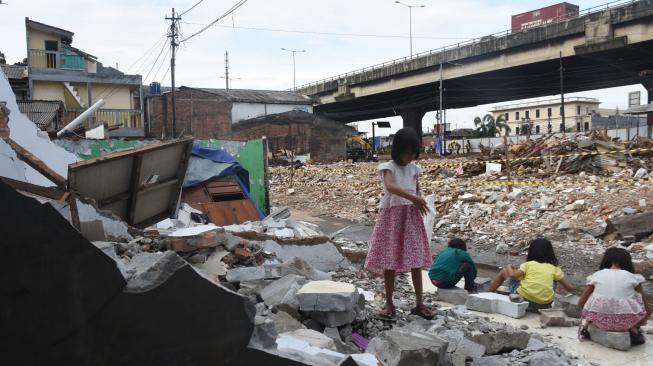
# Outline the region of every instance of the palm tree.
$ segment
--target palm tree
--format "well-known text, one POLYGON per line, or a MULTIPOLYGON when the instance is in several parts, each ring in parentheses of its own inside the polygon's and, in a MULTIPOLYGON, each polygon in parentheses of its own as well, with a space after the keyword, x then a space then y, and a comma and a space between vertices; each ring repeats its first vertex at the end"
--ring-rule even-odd
POLYGON ((497 134, 497 132, 505 131, 506 135, 510 133, 511 129, 506 122, 504 115, 499 115, 496 119, 490 114, 486 114, 483 118, 477 117, 473 120, 476 127, 476 131, 483 137, 495 137, 497 134))

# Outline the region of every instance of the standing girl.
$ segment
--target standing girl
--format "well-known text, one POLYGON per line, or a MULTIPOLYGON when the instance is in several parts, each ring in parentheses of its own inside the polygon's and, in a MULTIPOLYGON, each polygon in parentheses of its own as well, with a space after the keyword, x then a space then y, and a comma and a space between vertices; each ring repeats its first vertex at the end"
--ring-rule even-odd
POLYGON ((435 314, 423 304, 422 293, 422 268, 430 265, 431 259, 430 249, 422 216, 428 213, 427 203, 420 195, 418 177, 424 170, 413 162, 419 156, 420 142, 415 130, 403 128, 396 133, 393 140, 391 153, 392 161, 380 164, 378 169, 383 185, 384 195, 380 203, 376 222, 370 242, 370 246, 365 265, 365 269, 374 274, 384 276, 386 296, 386 305, 378 315, 385 318, 394 318, 395 310, 393 299, 395 272, 411 272, 412 279, 416 295, 416 306, 410 312, 430 320, 435 314))
POLYGON ((590 337, 586 327, 591 323, 602 330, 620 332, 630 331, 632 345, 644 344, 645 339, 639 328, 650 318, 651 312, 645 300, 642 285, 645 280, 642 275, 635 274, 631 256, 627 251, 621 248, 609 248, 605 253, 600 265, 600 270, 591 275, 587 279, 587 285, 580 298, 578 305, 583 308, 582 313, 583 322, 580 333, 581 339, 590 337))

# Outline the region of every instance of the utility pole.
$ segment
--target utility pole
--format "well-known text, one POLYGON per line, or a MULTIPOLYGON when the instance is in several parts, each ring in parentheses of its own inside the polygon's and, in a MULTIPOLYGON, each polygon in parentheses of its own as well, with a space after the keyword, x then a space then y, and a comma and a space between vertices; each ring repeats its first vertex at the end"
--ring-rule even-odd
POLYGON ((565 113, 564 89, 563 76, 563 72, 564 70, 562 62, 562 52, 560 51, 559 61, 560 63, 559 71, 560 75, 560 79, 561 101, 561 108, 562 128, 564 134, 566 132, 565 113))
POLYGON ((170 67, 171 71, 172 101, 172 134, 173 138, 176 138, 176 109, 175 86, 175 61, 176 49, 179 44, 177 43, 178 31, 178 21, 182 19, 180 16, 176 16, 174 7, 172 9, 172 16, 164 18, 171 21, 170 30, 168 37, 170 38, 171 54, 170 67))
POLYGON ((280 49, 283 51, 291 52, 292 53, 293 65, 293 90, 296 90, 296 68, 295 55, 297 52, 304 53, 307 51, 305 50, 295 50, 283 48, 280 49))
POLYGON ((409 29, 410 49, 410 57, 414 56, 413 55, 413 51, 412 32, 412 9, 415 8, 423 8, 426 6, 424 5, 412 5, 406 4, 400 1, 395 1, 395 3, 404 6, 408 8, 409 12, 409 29))
POLYGON ((225 80, 226 84, 225 86, 226 90, 229 90, 229 66, 228 51, 226 51, 225 54, 225 80))
POLYGON ((444 50, 441 54, 440 68, 439 95, 439 122, 441 126, 437 134, 440 136, 440 154, 443 155, 443 143, 442 134, 443 108, 443 64, 444 50))

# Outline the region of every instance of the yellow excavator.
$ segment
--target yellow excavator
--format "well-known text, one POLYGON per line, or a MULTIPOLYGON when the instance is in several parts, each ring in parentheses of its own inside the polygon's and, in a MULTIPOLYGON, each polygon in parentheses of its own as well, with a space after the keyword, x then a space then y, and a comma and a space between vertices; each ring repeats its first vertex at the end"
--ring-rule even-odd
POLYGON ((371 144, 359 136, 353 135, 348 138, 346 145, 347 159, 350 159, 355 162, 358 161, 366 161, 372 159, 372 148, 371 144))

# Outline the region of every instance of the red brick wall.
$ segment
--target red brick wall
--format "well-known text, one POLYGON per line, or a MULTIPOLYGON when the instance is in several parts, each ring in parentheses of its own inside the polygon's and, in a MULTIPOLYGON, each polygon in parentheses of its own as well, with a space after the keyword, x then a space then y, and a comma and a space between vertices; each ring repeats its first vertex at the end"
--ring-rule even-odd
MULTIPOLYGON (((191 89, 186 89, 175 92, 177 121, 176 128, 178 137, 184 131, 199 139, 222 138, 228 138, 231 133, 231 102, 222 96, 191 89)), ((150 97, 148 101, 150 124, 149 137, 161 138, 167 118, 167 136, 172 137, 172 97, 170 92, 162 95, 150 97), (167 104, 167 113, 164 111, 167 104)))

